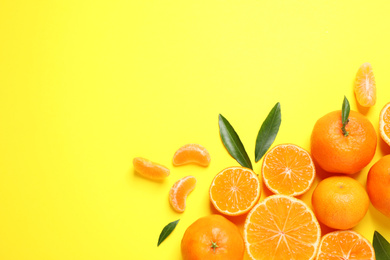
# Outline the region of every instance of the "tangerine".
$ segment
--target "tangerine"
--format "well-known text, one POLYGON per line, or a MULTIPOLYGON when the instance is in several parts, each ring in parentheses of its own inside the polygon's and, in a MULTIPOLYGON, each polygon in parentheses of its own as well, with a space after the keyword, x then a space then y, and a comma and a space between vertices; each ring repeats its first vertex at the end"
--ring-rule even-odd
POLYGON ((358 102, 361 106, 368 107, 375 105, 376 101, 376 86, 375 79, 372 67, 370 63, 366 62, 361 65, 357 73, 354 86, 354 91, 358 102))
POLYGON ((207 167, 210 163, 210 155, 206 148, 198 144, 187 144, 178 149, 175 153, 173 157, 173 164, 174 166, 178 166, 193 163, 203 166, 207 167))
POLYGON ((192 176, 187 176, 177 181, 171 188, 169 194, 169 201, 174 210, 180 213, 184 212, 184 211, 186 207, 186 199, 189 193, 195 188, 196 182, 196 178, 192 176))
POLYGON ((133 159, 133 166, 136 172, 140 174, 141 176, 154 180, 161 180, 166 178, 170 174, 170 170, 166 167, 160 164, 156 163, 144 158, 138 157, 137 157, 133 159))
POLYGON ((380 113, 379 124, 379 131, 382 139, 389 145, 390 145, 390 103, 387 103, 383 108, 380 113))

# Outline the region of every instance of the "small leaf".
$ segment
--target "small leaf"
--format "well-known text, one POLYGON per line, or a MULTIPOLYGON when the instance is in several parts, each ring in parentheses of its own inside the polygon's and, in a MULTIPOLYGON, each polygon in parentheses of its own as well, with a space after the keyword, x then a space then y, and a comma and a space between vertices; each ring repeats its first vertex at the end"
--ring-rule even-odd
POLYGON ((228 151, 229 153, 241 166, 252 169, 252 165, 248 155, 246 152, 244 147, 239 137, 232 126, 231 125, 226 118, 224 118, 220 113, 219 118, 219 123, 220 135, 223 143, 225 147, 228 151))
POLYGON ((262 125, 258 133, 256 141, 255 153, 256 163, 260 160, 275 140, 277 134, 281 123, 281 112, 280 103, 278 102, 271 110, 262 125))
POLYGON ((374 232, 373 241, 373 246, 375 251, 376 259, 379 260, 390 260, 390 246, 389 242, 378 232, 376 231, 374 232))
POLYGON ((349 102, 345 96, 344 98, 342 108, 342 128, 341 128, 343 132, 344 136, 348 136, 349 134, 346 130, 345 128, 349 120, 348 119, 350 111, 350 106, 349 102))
POLYGON ((175 228, 179 221, 180 220, 177 220, 170 223, 165 226, 160 234, 158 241, 157 247, 158 246, 171 234, 171 233, 175 228))

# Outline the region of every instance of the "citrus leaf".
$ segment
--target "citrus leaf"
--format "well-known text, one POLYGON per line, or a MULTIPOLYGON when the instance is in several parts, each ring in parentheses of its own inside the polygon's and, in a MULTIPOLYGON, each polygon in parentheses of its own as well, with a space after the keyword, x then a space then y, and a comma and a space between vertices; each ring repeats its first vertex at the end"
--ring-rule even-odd
POLYGON ((280 103, 278 102, 271 110, 262 125, 260 129, 256 140, 255 155, 255 161, 258 162, 263 156, 275 140, 277 134, 281 123, 281 112, 280 103))
POLYGON ((374 232, 373 241, 373 246, 375 251, 375 255, 377 260, 390 260, 390 246, 389 242, 378 232, 376 231, 374 232))
POLYGON ((220 135, 223 143, 225 147, 228 151, 229 153, 241 166, 252 169, 252 165, 248 155, 246 152, 244 147, 239 137, 232 126, 231 125, 226 118, 224 118, 220 113, 219 116, 219 125, 220 135))
POLYGON ((350 106, 349 102, 345 96, 344 97, 344 98, 342 106, 342 128, 341 128, 343 132, 344 136, 348 136, 349 134, 346 130, 345 128, 349 120, 348 119, 350 111, 350 106))
POLYGON ((165 226, 160 234, 158 241, 157 247, 158 246, 171 234, 171 233, 175 228, 179 221, 179 219, 170 223, 165 226))

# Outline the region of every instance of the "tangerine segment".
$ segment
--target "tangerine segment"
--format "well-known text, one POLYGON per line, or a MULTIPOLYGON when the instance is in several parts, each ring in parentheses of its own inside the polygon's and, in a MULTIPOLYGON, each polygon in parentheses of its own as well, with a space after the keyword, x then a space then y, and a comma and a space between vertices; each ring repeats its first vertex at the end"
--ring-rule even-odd
POLYGON ((312 184, 316 173, 313 161, 309 153, 299 146, 292 144, 284 144, 276 146, 267 153, 264 158, 262 168, 262 174, 264 182, 271 191, 277 194, 281 194, 293 196, 298 196, 308 191, 312 184))
POLYGON ((389 103, 385 105, 381 111, 380 115, 379 124, 379 128, 380 134, 383 140, 389 145, 390 145, 390 103, 389 103))
POLYGON ((354 86, 354 90, 357 100, 359 104, 365 107, 370 107, 376 104, 376 85, 372 67, 370 63, 365 63, 363 64, 362 64, 357 73, 354 86))
POLYGON ((161 180, 165 178, 170 175, 170 170, 166 167, 164 166, 141 157, 137 157, 133 159, 133 165, 136 172, 137 172, 144 177, 155 180, 161 180))
POLYGON ((259 199, 261 191, 260 186, 260 182, 256 174, 250 169, 242 167, 230 167, 225 169, 216 175, 211 184, 209 194, 210 192, 210 200, 214 206, 220 213, 232 216, 235 216, 243 214, 249 211, 259 199))
POLYGON ((173 165, 176 166, 192 163, 198 164, 202 166, 208 166, 210 163, 210 155, 206 148, 198 144, 187 144, 178 149, 175 153, 173 157, 173 165))
POLYGON ((298 259, 302 260, 315 258, 321 235, 320 227, 313 213, 305 203, 293 197, 284 195, 272 195, 256 205, 250 212, 246 219, 244 229, 244 239, 248 254, 253 260, 260 260, 279 259, 283 260, 298 259))
POLYGON ((177 181, 171 188, 169 194, 169 201, 174 210, 180 213, 184 212, 186 205, 186 199, 189 193, 195 188, 196 182, 196 178, 192 176, 187 176, 177 181))
POLYGON ((373 247, 369 241, 362 236, 356 232, 348 230, 350 231, 337 231, 329 233, 322 238, 319 248, 318 254, 316 260, 329 260, 340 259, 349 260, 356 259, 373 260, 375 259, 375 255, 373 247))

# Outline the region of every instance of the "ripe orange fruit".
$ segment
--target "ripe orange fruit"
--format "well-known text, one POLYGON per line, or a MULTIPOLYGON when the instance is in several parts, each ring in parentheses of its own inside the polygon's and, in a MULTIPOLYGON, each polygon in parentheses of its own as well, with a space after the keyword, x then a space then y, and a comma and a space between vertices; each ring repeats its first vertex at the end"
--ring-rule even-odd
POLYGON ((220 212, 227 215, 234 216, 243 214, 249 211, 259 199, 261 193, 259 180, 256 174, 250 169, 242 167, 231 167, 225 169, 216 175, 211 184, 209 192, 210 196, 210 200, 216 209, 220 212))
POLYGON ((349 135, 345 137, 341 129, 342 126, 341 111, 334 111, 324 116, 317 121, 313 129, 311 139, 311 153, 315 161, 317 161, 321 168, 328 172, 337 173, 353 174, 364 168, 372 159, 375 153, 377 141, 376 132, 371 122, 362 115, 354 111, 350 111, 349 117, 349 121, 345 127, 349 135))
POLYGON ((175 153, 173 157, 173 164, 174 166, 178 166, 186 164, 193 163, 203 166, 208 166, 210 163, 210 155, 206 148, 198 144, 187 144, 178 149, 175 153))
POLYGON ((382 138, 389 146, 390 144, 390 103, 389 103, 385 105, 381 111, 380 115, 379 124, 379 131, 382 138))
POLYGON ((246 219, 244 229, 244 239, 248 254, 253 260, 280 259, 286 260, 289 259, 298 259, 303 260, 315 258, 321 235, 320 226, 313 213, 305 203, 293 197, 282 195, 272 195, 256 205, 250 212, 246 219))
POLYGON ((370 242, 362 236, 356 232, 348 230, 350 231, 337 231, 329 233, 322 238, 320 244, 318 254, 316 260, 333 260, 337 259, 350 260, 360 259, 369 260, 375 260, 375 254, 374 249, 370 242))
POLYGON ((370 170, 367 176, 367 191, 372 204, 377 209, 385 215, 390 218, 390 155, 386 155, 373 165, 370 170))
POLYGON ((295 196, 300 195, 308 191, 313 182, 315 175, 315 168, 310 155, 305 149, 293 144, 283 144, 274 147, 264 157, 262 168, 262 176, 265 184, 273 193, 295 196))
POLYGON ((161 180, 165 178, 170 175, 170 170, 166 167, 164 166, 141 157, 137 157, 133 159, 133 164, 135 171, 139 173, 142 176, 150 179, 157 180, 161 180))
POLYGON ((192 176, 187 176, 177 181, 171 188, 169 194, 169 201, 174 210, 178 212, 184 212, 186 205, 186 199, 189 193, 195 188, 196 182, 196 178, 192 176))
POLYGON ((362 185, 355 179, 345 176, 335 176, 324 179, 320 182, 312 194, 312 205, 318 220, 329 227, 336 229, 349 229, 357 225, 363 218, 368 210, 369 200, 367 193, 362 185))
POLYGON ((244 255, 245 248, 243 239, 237 227, 231 222, 225 218, 219 215, 210 215, 199 219, 189 226, 185 232, 181 242, 181 249, 183 260, 206 260, 210 259, 217 260, 242 260, 244 255))
POLYGON ((361 106, 368 107, 375 105, 376 101, 376 85, 372 67, 370 63, 366 63, 362 64, 357 73, 354 86, 354 91, 358 102, 361 106))

